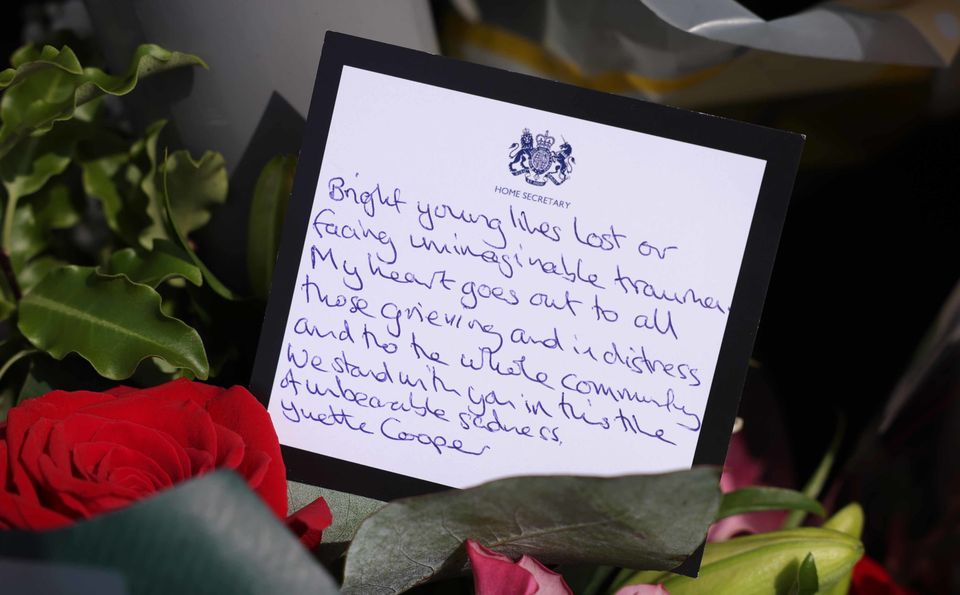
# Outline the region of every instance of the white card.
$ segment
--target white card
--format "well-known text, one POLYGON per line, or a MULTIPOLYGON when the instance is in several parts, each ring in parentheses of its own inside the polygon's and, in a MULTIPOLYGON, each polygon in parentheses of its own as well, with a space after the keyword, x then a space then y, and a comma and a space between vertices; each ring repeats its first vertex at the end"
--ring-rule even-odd
MULTIPOLYGON (((286 321, 270 351, 261 346, 269 411, 282 445, 442 486, 462 488, 505 476, 550 474, 617 475, 687 469, 694 463, 725 337, 745 329, 731 329, 732 307, 769 160, 693 143, 343 64, 318 173, 311 181, 309 217, 291 226, 306 230, 301 251, 280 256, 297 262, 285 279, 275 280, 271 305, 286 321)), ((758 277, 760 302, 767 279, 758 277)))

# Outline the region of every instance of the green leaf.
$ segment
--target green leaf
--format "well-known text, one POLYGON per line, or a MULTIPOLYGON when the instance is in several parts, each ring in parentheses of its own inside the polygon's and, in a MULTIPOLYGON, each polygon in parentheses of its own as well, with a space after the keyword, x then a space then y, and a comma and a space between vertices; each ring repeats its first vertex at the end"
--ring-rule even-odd
POLYGON ((26 264, 16 275, 17 280, 20 288, 24 293, 28 292, 35 286, 50 272, 67 264, 63 261, 53 256, 44 255, 33 259, 26 264))
POLYGON ((796 578, 799 568, 807 556, 812 554, 815 560, 819 586, 823 589, 830 588, 844 577, 863 554, 863 545, 858 539, 830 529, 806 527, 734 538, 723 542, 711 542, 706 545, 699 576, 695 579, 666 572, 638 572, 624 581, 617 581, 611 588, 611 593, 627 584, 662 584, 671 595, 694 595, 705 593, 716 595, 735 595, 777 593, 787 593, 796 578))
POLYGON ((744 513, 773 510, 800 510, 824 517, 825 512, 821 504, 817 501, 799 492, 788 489, 772 487, 750 487, 723 494, 717 520, 744 513))
POLYGON ((217 471, 186 482, 130 506, 57 530, 41 532, 0 531, 0 555, 114 569, 124 575, 129 595, 229 593, 235 595, 270 595, 276 593, 302 593, 325 595, 337 593, 336 584, 240 477, 229 471, 217 471))
POLYGON ((18 146, 18 150, 0 159, 0 176, 6 195, 6 203, 4 209, 1 236, 3 250, 13 257, 16 229, 15 218, 22 198, 35 193, 45 186, 51 178, 64 172, 71 162, 78 140, 69 130, 60 130, 55 133, 38 138, 30 138, 18 146))
POLYGON ((815 595, 819 590, 819 582, 814 555, 809 553, 798 566, 796 576, 793 583, 788 591, 789 595, 815 595))
POLYGON ((4 249, 9 255, 14 272, 19 273, 29 260, 43 251, 47 243, 47 237, 37 220, 34 212, 30 205, 22 205, 11 214, 9 242, 4 249))
POLYGON ((200 259, 187 241, 185 235, 179 227, 171 205, 168 189, 167 165, 170 161, 166 158, 160 172, 161 182, 161 190, 158 195, 160 200, 161 210, 165 228, 169 237, 188 255, 195 266, 199 268, 206 283, 216 294, 228 300, 239 300, 240 296, 236 294, 220 281, 206 266, 200 259))
MULTIPOLYGON (((182 234, 186 236, 203 226, 209 221, 213 207, 226 201, 228 179, 224 158, 220 153, 209 151, 205 152, 199 161, 194 161, 185 149, 171 153, 167 158, 164 165, 166 173, 166 190, 175 224, 182 234)), ((148 244, 153 237, 163 237, 165 233, 161 222, 159 229, 146 231, 141 243, 148 244)), ((161 205, 151 202, 151 209, 156 209, 156 220, 163 221, 160 215, 161 205)))
POLYGON ((279 155, 270 160, 261 172, 254 190, 248 220, 248 234, 247 261, 250 281, 256 297, 267 298, 277 256, 282 226, 289 201, 297 160, 295 155, 279 155))
POLYGON ((161 298, 155 290, 145 285, 137 284, 122 276, 106 277, 87 267, 66 266, 48 273, 21 301, 18 324, 20 331, 33 345, 59 360, 74 351, 88 361, 101 376, 116 380, 131 376, 141 360, 150 357, 160 357, 172 365, 191 370, 199 379, 206 379, 208 372, 208 362, 201 339, 195 330, 177 319, 169 317, 161 312, 161 298))
POLYGON ((429 580, 462 572, 468 568, 463 541, 469 538, 511 557, 529 553, 545 564, 562 563, 630 565, 659 569, 676 568, 702 541, 719 505, 718 471, 708 468, 698 468, 688 471, 667 474, 608 478, 584 477, 526 477, 497 480, 471 489, 454 490, 391 502, 363 522, 347 553, 343 593, 397 593, 429 580))
POLYGON ((156 153, 157 142, 167 121, 161 120, 148 125, 143 137, 131 145, 81 162, 83 187, 87 196, 100 202, 108 225, 117 235, 130 245, 137 245, 141 234, 151 223, 147 208, 156 195, 155 175, 157 170, 156 153))
POLYGON ((36 375, 34 371, 34 365, 32 362, 24 382, 20 389, 17 399, 17 404, 23 401, 40 396, 54 390, 53 386, 36 375))
POLYGON ((38 271, 28 272, 28 279, 22 279, 24 271, 31 259, 45 250, 50 242, 53 230, 70 228, 80 221, 80 213, 67 186, 62 183, 56 183, 49 186, 17 208, 12 214, 11 233, 7 247, 13 269, 24 292, 31 283, 30 275, 38 271))
MULTIPOLYGON (((4 321, 10 317, 16 309, 16 305, 18 297, 8 277, 8 272, 0 270, 0 321, 4 321)), ((4 258, 1 253, 0 258, 4 258)))
POLYGON ((32 198, 29 204, 34 213, 35 219, 38 225, 46 230, 67 229, 77 224, 81 218, 80 208, 74 199, 67 184, 60 182, 48 186, 44 191, 32 198))
POLYGON ((57 122, 72 118, 77 107, 106 94, 120 96, 132 91, 140 78, 178 67, 196 65, 206 67, 202 60, 190 54, 169 51, 153 44, 145 44, 138 47, 125 74, 121 76, 111 76, 96 68, 83 68, 70 48, 65 46, 59 50, 48 45, 38 52, 29 49, 18 52, 12 68, 0 72, 0 89, 7 88, 0 103, 0 158, 6 155, 22 139, 30 135, 47 131, 57 122))
POLYGON ((78 139, 74 129, 65 129, 39 137, 31 137, 18 146, 16 151, 9 154, 0 159, 0 177, 8 197, 13 197, 14 201, 34 193, 41 189, 50 178, 65 171, 73 157, 78 139))
POLYGON ((177 277, 185 279, 196 286, 201 286, 203 278, 200 270, 190 262, 190 257, 174 243, 164 239, 158 239, 153 242, 153 249, 145 252, 129 248, 114 252, 106 265, 100 269, 102 273, 110 275, 124 275, 133 282, 145 284, 155 288, 168 279, 177 277))

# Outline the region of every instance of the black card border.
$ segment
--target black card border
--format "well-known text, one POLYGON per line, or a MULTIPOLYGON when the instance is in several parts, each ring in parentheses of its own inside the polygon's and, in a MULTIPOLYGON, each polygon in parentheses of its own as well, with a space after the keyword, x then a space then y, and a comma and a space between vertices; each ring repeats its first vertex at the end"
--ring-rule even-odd
MULTIPOLYGON (((723 465, 739 402, 804 140, 801 135, 600 92, 332 32, 326 32, 288 211, 283 225, 280 248, 250 384, 251 392, 267 406, 292 299, 343 65, 350 66, 426 84, 765 160, 765 169, 693 462, 697 465, 723 465)), ((289 479, 387 501, 447 489, 445 486, 283 445, 282 449, 289 479)), ((699 564, 699 556, 692 556, 694 574, 699 564)))

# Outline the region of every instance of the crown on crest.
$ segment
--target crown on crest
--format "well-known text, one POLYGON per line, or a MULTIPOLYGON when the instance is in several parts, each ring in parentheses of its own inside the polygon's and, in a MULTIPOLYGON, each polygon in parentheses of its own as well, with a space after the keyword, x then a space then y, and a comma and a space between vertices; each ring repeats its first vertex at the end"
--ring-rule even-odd
POLYGON ((555 138, 549 134, 548 130, 543 133, 536 136, 536 140, 538 147, 549 149, 551 148, 555 141, 555 138))

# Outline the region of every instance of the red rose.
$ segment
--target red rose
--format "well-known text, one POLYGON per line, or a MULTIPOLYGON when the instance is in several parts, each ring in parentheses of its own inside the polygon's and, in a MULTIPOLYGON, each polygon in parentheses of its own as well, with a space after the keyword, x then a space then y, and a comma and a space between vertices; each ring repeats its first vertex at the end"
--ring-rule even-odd
POLYGON ((853 568, 850 591, 850 595, 914 595, 912 591, 897 584, 883 566, 868 556, 863 556, 853 568))
POLYGON ((10 409, 7 422, 0 426, 0 528, 40 530, 53 528, 118 508, 216 468, 230 468, 239 473, 281 519, 287 516, 287 498, 285 471, 276 434, 266 409, 243 387, 224 389, 182 379, 145 390, 119 387, 105 393, 84 391, 54 391, 10 409))

